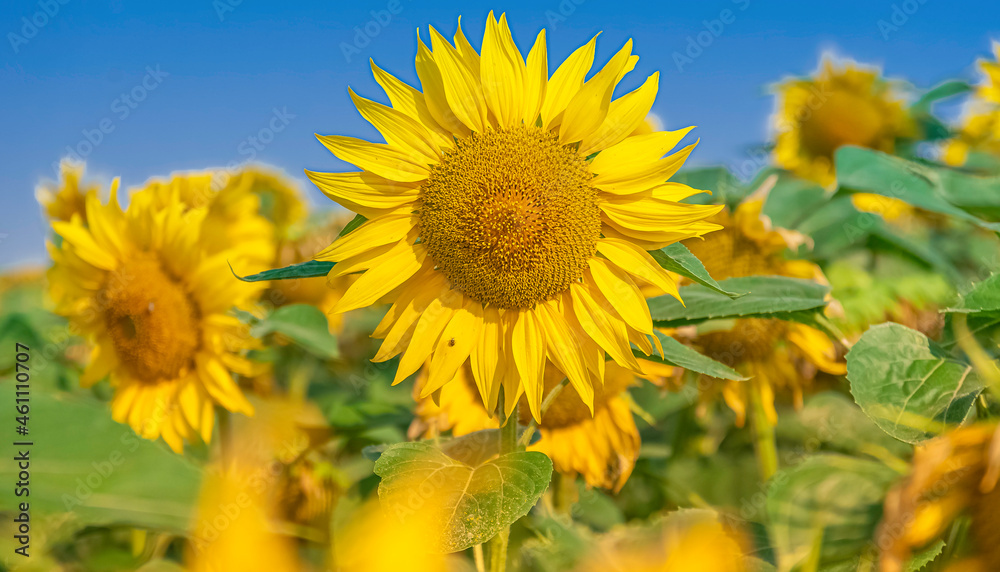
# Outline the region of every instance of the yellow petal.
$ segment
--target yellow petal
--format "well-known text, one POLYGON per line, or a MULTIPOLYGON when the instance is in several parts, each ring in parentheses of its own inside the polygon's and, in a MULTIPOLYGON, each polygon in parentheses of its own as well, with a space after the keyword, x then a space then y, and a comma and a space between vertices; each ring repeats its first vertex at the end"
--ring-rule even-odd
POLYGON ((626 176, 649 167, 677 145, 694 127, 689 127, 681 130, 657 132, 629 137, 618 143, 602 150, 591 162, 591 170, 597 174, 597 179, 604 178, 612 180, 626 176))
POLYGON ((574 51, 559 67, 548 81, 541 110, 543 129, 548 130, 557 125, 562 118, 562 114, 571 100, 583 87, 585 78, 593 63, 597 35, 590 42, 574 51))
POLYGON ((587 406, 593 416, 594 387, 589 383, 587 371, 580 349, 580 345, 565 322, 563 309, 556 307, 560 304, 558 298, 537 305, 535 315, 540 327, 544 330, 548 355, 558 369, 566 375, 581 399, 587 406))
POLYGON ((76 223, 57 221, 53 221, 52 226, 54 232, 62 237, 65 242, 73 246, 75 253, 82 259, 93 266, 105 270, 115 270, 118 266, 118 261, 108 252, 97 244, 93 236, 89 231, 79 224, 79 218, 76 223))
POLYGON ((626 272, 659 288, 665 293, 669 294, 680 300, 676 284, 667 272, 653 258, 649 253, 633 246, 630 242, 606 237, 598 240, 597 251, 606 257, 610 262, 626 272))
POLYGON ((372 335, 372 337, 385 339, 372 361, 377 363, 386 361, 399 354, 407 347, 416 328, 416 323, 434 299, 447 292, 446 281, 439 279, 440 273, 431 271, 429 275, 421 273, 414 277, 414 286, 405 290, 372 335))
POLYGON ((821 370, 834 375, 846 375, 846 363, 837 359, 837 353, 835 344, 825 334, 818 330, 802 324, 790 324, 791 328, 788 335, 788 341, 797 346, 799 350, 803 352, 810 362, 821 370))
POLYGON ((456 116, 449 107, 445 91, 443 76, 434 55, 420 39, 418 30, 418 49, 415 64, 417 74, 419 78, 423 92, 423 97, 428 111, 437 123, 453 134, 465 136, 471 132, 456 116))
POLYGON ((470 355, 471 369, 485 407, 487 411, 492 413, 495 409, 502 376, 498 372, 499 361, 503 339, 501 328, 500 315, 494 307, 488 307, 483 310, 481 333, 470 355))
POLYGON ((639 366, 630 349, 626 324, 614 311, 611 305, 596 288, 591 289, 583 284, 571 284, 570 289, 573 314, 584 332, 618 364, 629 369, 638 370, 639 366))
POLYGON ((428 163, 433 164, 440 160, 440 155, 435 141, 425 127, 415 120, 397 110, 358 96, 353 90, 348 89, 352 100, 363 117, 381 133, 389 145, 405 152, 413 162, 420 164, 428 163))
POLYGON ((532 310, 516 311, 516 319, 511 334, 511 351, 515 365, 525 392, 531 413, 536 422, 541 422, 540 407, 544 392, 545 344, 546 340, 543 331, 537 322, 532 310))
POLYGON ((480 86, 472 73, 468 68, 455 48, 434 28, 430 28, 434 59, 440 71, 446 101, 456 118, 473 131, 483 132, 489 124, 487 113, 488 109, 480 86))
POLYGON ((442 332, 451 320, 456 311, 460 309, 463 302, 462 295, 455 293, 447 298, 439 297, 432 300, 417 322, 409 344, 400 361, 394 380, 393 385, 397 384, 418 370, 424 363, 430 355, 442 332))
POLYGON ((645 121, 654 102, 658 89, 658 81, 659 73, 657 72, 647 78, 642 86, 631 92, 611 102, 607 115, 603 122, 593 133, 582 140, 580 151, 582 155, 587 156, 595 152, 614 146, 626 138, 645 121))
POLYGON ((421 398, 425 398, 454 378, 459 369, 469 357, 478 339, 482 322, 482 306, 478 301, 467 300, 463 307, 456 310, 451 319, 439 338, 430 363, 428 379, 421 392, 421 398))
POLYGON ((537 36, 535 43, 527 56, 523 93, 522 97, 523 103, 523 120, 526 125, 531 126, 535 125, 546 94, 548 79, 548 67, 545 29, 542 29, 537 36))
POLYGON ((459 16, 457 29, 454 37, 455 45, 463 62, 478 80, 480 76, 480 70, 481 66, 479 54, 465 36, 461 26, 461 16, 459 16))
POLYGON ((631 54, 632 41, 630 38, 625 45, 597 74, 584 84, 583 88, 568 102, 560 127, 560 141, 565 144, 580 141, 595 132, 601 125, 607 116, 614 89, 621 73, 628 61, 631 54))
POLYGON ((338 262, 350 257, 359 255, 376 247, 395 243, 405 238, 417 223, 415 215, 411 213, 400 213, 367 221, 347 235, 338 238, 328 247, 316 255, 314 259, 338 262))
POLYGON ((337 158, 392 181, 407 182, 424 181, 430 173, 428 163, 418 163, 406 153, 388 145, 373 143, 356 138, 341 136, 316 136, 337 158))
POLYGON ((638 331, 645 334, 652 334, 652 322, 647 303, 639 290, 629 276, 617 268, 612 266, 604 260, 596 257, 590 259, 589 263, 590 272, 593 282, 629 326, 638 331))
POLYGON ((333 313, 340 313, 372 305, 380 298, 408 280, 420 269, 426 256, 426 248, 421 245, 413 246, 403 243, 403 247, 394 249, 391 256, 387 256, 379 265, 368 270, 363 274, 352 284, 333 308, 333 313))
POLYGON ((376 80, 386 93, 394 109, 398 110, 428 128, 432 133, 439 149, 446 149, 453 146, 453 140, 445 126, 437 122, 429 110, 423 93, 384 71, 371 60, 371 67, 376 80))
POLYGON ((488 17, 482 50, 481 79, 484 98, 496 118, 500 127, 512 127, 521 123, 523 112, 521 95, 524 89, 525 63, 511 36, 504 15, 498 25, 491 11, 488 17))
MULTIPOLYGON (((680 169, 697 144, 697 142, 644 168, 629 172, 618 170, 616 175, 600 173, 592 180, 593 186, 610 193, 619 194, 628 194, 644 191, 664 183, 680 169)), ((595 160, 601 157, 601 152, 595 160)))
POLYGON ((671 227, 677 228, 703 220, 719 212, 725 205, 701 205, 644 200, 632 203, 602 202, 599 206, 602 212, 619 225, 628 228, 639 230, 659 231, 664 228, 671 227))
POLYGON ((329 173, 307 171, 306 175, 327 197, 348 209, 366 216, 362 211, 367 209, 388 210, 400 208, 414 203, 419 195, 419 189, 416 185, 392 181, 367 172, 329 173))

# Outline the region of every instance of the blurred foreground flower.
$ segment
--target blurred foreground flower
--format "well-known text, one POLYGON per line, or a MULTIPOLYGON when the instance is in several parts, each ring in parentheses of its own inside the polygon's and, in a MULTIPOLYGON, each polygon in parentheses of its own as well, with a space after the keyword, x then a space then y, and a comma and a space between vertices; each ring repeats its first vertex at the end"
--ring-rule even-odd
MULTIPOLYGON (((785 392, 797 406, 801 406, 804 392, 818 371, 839 375, 846 373, 846 367, 838 355, 836 345, 823 332, 803 324, 780 320, 749 318, 735 320, 731 325, 723 324, 699 332, 693 342, 707 355, 730 365, 742 374, 752 378, 748 381, 725 381, 705 377, 703 400, 708 401, 720 390, 724 400, 737 415, 737 424, 743 425, 748 403, 759 398, 771 425, 778 423, 774 404, 776 392, 785 392)), ((689 240, 684 243, 704 264, 709 273, 716 279, 758 275, 779 275, 809 280, 824 281, 821 269, 811 262, 786 259, 782 253, 800 238, 787 232, 771 228, 769 220, 761 215, 762 201, 751 200, 741 204, 733 213, 722 211, 712 220, 724 226, 725 230, 709 235, 705 240, 689 240)))
POLYGON ((772 122, 776 131, 775 160, 778 165, 802 177, 827 186, 835 182, 834 153, 841 146, 854 145, 892 153, 899 138, 911 137, 915 132, 913 121, 889 83, 881 77, 877 69, 862 66, 852 61, 845 61, 840 68, 830 58, 824 58, 813 77, 787 80, 777 86, 776 109, 772 122))
POLYGON ((162 437, 174 451, 181 452, 184 444, 198 437, 207 442, 211 439, 216 404, 232 411, 251 414, 253 410, 232 377, 232 373, 251 374, 253 369, 243 353, 255 344, 242 323, 228 311, 234 306, 247 308, 261 288, 231 279, 227 261, 240 260, 240 252, 226 249, 201 234, 207 208, 188 209, 177 192, 151 189, 133 194, 127 213, 119 207, 115 180, 108 203, 103 205, 95 192, 86 197, 87 224, 77 217, 70 222, 53 221, 53 231, 63 238, 60 246, 48 245, 53 264, 48 273, 49 290, 56 312, 68 318, 73 328, 93 345, 90 362, 80 380, 87 387, 108 376, 115 391, 111 404, 114 420, 128 424, 147 440, 162 437))
POLYGON ((883 517, 876 539, 881 550, 880 568, 882 572, 901 572, 913 553, 941 538, 960 514, 968 514, 971 519, 970 534, 975 543, 968 554, 959 554, 963 559, 945 569, 949 572, 986 572, 1000 569, 1000 489, 996 486, 1000 475, 1000 453, 996 424, 979 424, 957 429, 917 446, 909 477, 890 491, 886 499, 883 517))
POLYGON ((679 202, 699 191, 682 184, 666 182, 683 164, 694 145, 663 158, 690 130, 630 136, 646 120, 659 84, 655 73, 639 88, 612 102, 613 89, 635 63, 631 40, 587 82, 586 77, 594 58, 596 38, 574 52, 549 79, 544 30, 524 61, 503 15, 498 22, 490 13, 481 55, 458 29, 454 46, 432 27, 430 31, 432 50, 419 41, 416 66, 423 94, 373 65, 374 75, 393 103, 390 108, 350 93, 358 109, 385 137, 386 145, 340 136, 322 136, 319 140, 340 158, 363 169, 353 173, 306 173, 328 197, 369 220, 316 257, 337 263, 329 277, 364 272, 336 305, 337 312, 361 308, 382 300, 394 303, 373 336, 385 340, 374 361, 385 361, 402 353, 395 380, 400 382, 430 360, 424 398, 450 382, 468 359, 481 400, 493 411, 502 385, 508 412, 524 393, 532 415, 539 419, 548 359, 565 374, 587 408, 592 409, 606 354, 624 367, 635 368, 630 343, 651 354, 652 321, 639 285, 650 282, 665 292, 678 295, 673 280, 646 251, 719 228, 704 220, 721 208, 679 202))
POLYGON ((969 102, 967 102, 961 126, 953 139, 949 140, 944 149, 944 161, 953 165, 964 165, 968 159, 970 152, 985 152, 1000 159, 1000 42, 993 42, 994 60, 979 60, 979 66, 984 75, 984 79, 969 102))
POLYGON ((687 510, 670 515, 664 522, 650 530, 623 530, 607 535, 575 571, 580 572, 742 572, 748 569, 744 560, 742 542, 740 534, 723 526, 711 511, 687 510))
MULTIPOLYGON (((607 362, 603 386, 595 387, 593 414, 572 387, 564 387, 544 414, 538 428, 541 439, 528 447, 528 451, 541 451, 552 460, 555 470, 570 477, 580 474, 589 486, 619 490, 630 476, 638 454, 640 438, 630 407, 630 400, 625 390, 637 380, 634 373, 612 362, 607 362)), ((418 399, 417 418, 411 426, 411 438, 435 436, 449 429, 455 437, 481 430, 497 428, 498 420, 487 412, 479 399, 468 363, 458 373, 454 381, 441 388, 436 402, 430 397, 418 399)), ((553 367, 546 369, 545 390, 547 394, 565 377, 553 367)), ((420 394, 422 386, 427 380, 427 368, 421 371, 414 389, 416 395, 420 394)), ((531 418, 527 404, 522 397, 521 422, 527 424, 531 418)), ((639 361, 643 369, 654 370, 657 366, 653 362, 639 361)))

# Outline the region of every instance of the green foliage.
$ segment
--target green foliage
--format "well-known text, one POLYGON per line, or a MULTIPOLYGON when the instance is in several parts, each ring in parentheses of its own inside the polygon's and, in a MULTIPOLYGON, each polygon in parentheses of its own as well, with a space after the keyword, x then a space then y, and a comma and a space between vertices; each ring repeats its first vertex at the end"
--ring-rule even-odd
POLYGON ((253 324, 251 328, 251 336, 262 337, 273 334, 281 334, 319 358, 332 359, 339 357, 339 351, 336 338, 329 333, 327 319, 316 306, 302 304, 296 304, 278 308, 266 318, 253 324))
POLYGON ((234 270, 233 275, 240 280, 247 282, 253 282, 318 277, 328 275, 335 263, 327 261, 312 260, 310 261, 294 264, 281 268, 268 270, 255 274, 247 276, 240 276, 234 270))
POLYGON ((407 499, 394 506, 390 500, 386 509, 392 513, 404 516, 427 502, 446 503, 448 516, 442 527, 446 531, 439 548, 443 552, 456 552, 484 542, 529 512, 548 486, 553 464, 544 454, 524 451, 505 454, 473 467, 455 459, 427 443, 401 443, 385 449, 375 464, 375 473, 382 478, 378 493, 382 499, 407 499))
POLYGON ((654 331, 654 335, 658 338, 663 348, 663 358, 655 353, 651 356, 647 356, 637 349, 633 349, 633 354, 642 359, 663 363, 683 368, 690 371, 722 379, 737 380, 747 379, 731 368, 684 345, 674 338, 665 335, 658 331, 654 331))
POLYGON ((678 242, 656 251, 649 252, 660 266, 669 271, 675 272, 728 297, 735 298, 743 295, 722 289, 719 285, 709 274, 700 260, 696 257, 682 244, 678 242))
POLYGON ((954 358, 922 334, 898 324, 886 323, 871 328, 856 343, 847 356, 848 376, 854 398, 863 411, 887 433, 902 441, 915 443, 935 435, 942 429, 964 422, 972 411, 975 399, 983 389, 982 381, 969 365, 954 358))

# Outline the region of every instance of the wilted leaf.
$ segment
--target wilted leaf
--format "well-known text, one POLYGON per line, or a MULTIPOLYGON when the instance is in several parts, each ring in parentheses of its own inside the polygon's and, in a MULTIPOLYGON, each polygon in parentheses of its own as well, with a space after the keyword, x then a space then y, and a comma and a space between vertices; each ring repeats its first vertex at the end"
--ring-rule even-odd
POLYGON ((870 328, 847 354, 848 377, 855 400, 869 417, 885 431, 899 440, 915 443, 933 436, 944 426, 960 424, 967 418, 976 398, 984 387, 970 366, 953 358, 922 334, 898 324, 888 323, 870 328))
POLYGON ((536 452, 518 452, 506 454, 474 467, 454 459, 428 443, 402 443, 386 448, 375 463, 374 472, 383 479, 379 487, 379 495, 389 512, 402 517, 415 510, 440 510, 441 531, 439 546, 442 552, 456 552, 484 542, 526 514, 549 485, 553 464, 544 454, 536 452))

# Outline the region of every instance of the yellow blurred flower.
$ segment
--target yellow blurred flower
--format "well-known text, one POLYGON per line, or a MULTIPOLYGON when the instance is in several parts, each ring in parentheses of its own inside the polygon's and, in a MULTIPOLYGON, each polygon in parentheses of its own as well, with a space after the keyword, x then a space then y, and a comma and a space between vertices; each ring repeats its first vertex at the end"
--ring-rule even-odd
POLYGON ((917 446, 912 462, 910 475, 891 490, 886 499, 882 521, 875 539, 881 550, 880 567, 881 572, 901 572, 913 553, 941 538, 959 515, 966 514, 971 518, 970 535, 974 542, 969 554, 958 554, 967 557, 946 569, 950 572, 999 570, 1000 566, 1000 490, 996 485, 1000 474, 1000 451, 997 447, 997 424, 985 423, 957 429, 917 446))
POLYGON ((88 221, 53 222, 53 231, 63 238, 60 246, 48 245, 53 264, 48 273, 49 293, 57 313, 67 317, 76 333, 83 334, 93 347, 89 364, 81 377, 81 385, 89 386, 109 375, 115 393, 111 403, 113 419, 130 425, 141 437, 152 439, 162 437, 173 450, 181 452, 184 443, 199 437, 207 442, 212 436, 215 405, 251 415, 252 411, 231 373, 250 374, 254 369, 243 353, 256 344, 240 321, 228 312, 233 306, 248 307, 261 288, 232 279, 226 260, 240 260, 240 252, 217 248, 200 233, 207 208, 189 209, 175 192, 165 197, 148 192, 135 193, 126 212, 118 204, 116 179, 109 202, 103 205, 95 192, 87 196, 88 221))
MULTIPOLYGON (((836 346, 824 333, 803 324, 771 319, 747 318, 720 325, 716 328, 707 328, 692 341, 705 354, 731 366, 744 375, 753 378, 750 382, 730 381, 704 377, 702 400, 709 401, 720 391, 724 400, 737 415, 737 423, 743 425, 751 391, 758 391, 770 423, 776 425, 777 419, 774 403, 776 392, 784 392, 791 397, 796 406, 801 406, 804 392, 818 371, 839 375, 846 373, 846 366, 838 354, 836 346)), ((722 211, 712 220, 724 226, 724 230, 710 235, 704 240, 689 240, 684 243, 704 264, 714 279, 759 275, 776 275, 825 282, 819 266, 806 261, 786 259, 782 254, 794 242, 803 239, 789 232, 771 228, 769 220, 761 215, 762 200, 749 200, 739 205, 735 212, 722 211)))
POLYGON ((693 145, 664 158, 689 130, 629 136, 644 123, 658 88, 657 73, 637 89, 612 102, 614 88, 635 63, 631 40, 587 82, 597 38, 575 51, 549 79, 544 30, 525 60, 514 42, 505 17, 488 16, 482 51, 478 54, 459 28, 453 44, 431 27, 431 48, 419 41, 416 66, 423 93, 372 65, 375 77, 388 94, 392 108, 350 94, 361 114, 383 133, 386 145, 337 135, 319 138, 335 155, 362 170, 349 173, 306 173, 328 197, 369 220, 339 240, 317 258, 338 262, 330 277, 364 272, 335 306, 341 312, 385 302, 394 304, 372 336, 386 340, 374 360, 382 362, 401 354, 396 383, 416 372, 430 358, 425 397, 453 379, 463 363, 471 358, 473 378, 487 409, 493 410, 502 385, 509 412, 524 393, 532 415, 538 418, 548 358, 566 375, 584 403, 591 407, 606 353, 626 367, 631 343, 651 353, 652 321, 636 280, 650 282, 676 296, 674 280, 645 251, 718 229, 704 220, 720 208, 680 202, 698 191, 682 184, 667 182, 685 161, 693 145))
POLYGON ((575 572, 742 572, 748 569, 743 555, 742 536, 739 532, 728 529, 720 523, 717 516, 707 511, 688 510, 672 515, 650 532, 627 529, 613 532, 600 540, 597 547, 583 559, 584 563, 575 572))
POLYGON ((912 216, 915 211, 914 207, 903 201, 898 199, 877 194, 869 193, 858 193, 851 195, 853 205, 860 211, 880 215, 887 221, 893 222, 902 221, 912 216))
POLYGON ((280 170, 262 165, 249 165, 228 176, 222 175, 225 182, 220 191, 220 198, 231 194, 241 196, 248 194, 258 197, 260 202, 260 212, 276 226, 277 241, 282 242, 291 238, 305 219, 307 211, 298 183, 280 170))
POLYGON ((833 157, 836 149, 845 145, 854 145, 892 153, 898 138, 912 136, 915 131, 913 121, 889 83, 883 79, 877 69, 863 66, 848 60, 838 66, 830 58, 824 58, 813 77, 789 80, 777 85, 776 111, 771 121, 776 131, 775 160, 778 165, 800 176, 827 186, 835 181, 833 157))
POLYGON ((979 60, 979 66, 984 76, 983 82, 978 86, 974 95, 966 105, 964 117, 956 135, 944 145, 943 160, 950 165, 963 165, 967 161, 969 153, 973 151, 983 152, 1000 157, 1000 42, 993 42, 994 60, 979 60))
MULTIPOLYGON (((365 504, 337 536, 334 542, 336 571, 341 572, 446 572, 458 569, 449 565, 446 555, 429 552, 428 547, 434 545, 430 538, 430 531, 438 529, 441 521, 434 518, 434 507, 443 507, 443 499, 432 497, 422 500, 426 510, 418 509, 401 518, 380 507, 377 499, 365 504)), ((391 498, 382 502, 393 502, 391 498)))
MULTIPOLYGON (((556 471, 572 477, 580 474, 588 485, 618 491, 631 475, 640 445, 640 438, 630 407, 627 388, 635 383, 636 374, 612 362, 607 362, 603 385, 595 388, 593 414, 571 386, 565 387, 552 403, 538 427, 540 439, 527 449, 545 453, 552 461, 556 471)), ((427 369, 422 369, 413 392, 418 401, 416 412, 417 418, 411 426, 410 438, 431 437, 448 430, 456 437, 480 430, 498 428, 498 422, 483 406, 468 364, 458 371, 453 383, 444 384, 435 399, 429 397, 419 398, 423 384, 427 382, 427 369)), ((553 367, 546 372, 545 387, 546 394, 566 377, 553 367)), ((640 359, 639 364, 642 369, 659 374, 666 367, 640 359)), ((527 425, 531 417, 526 401, 522 398, 519 420, 527 425)))
POLYGON ((49 181, 43 181, 36 189, 36 198, 43 208, 47 217, 53 221, 70 221, 74 215, 80 216, 81 220, 86 221, 87 215, 85 205, 85 197, 92 193, 96 194, 99 187, 96 183, 83 181, 85 170, 85 165, 66 158, 60 162, 60 178, 59 182, 49 181))

